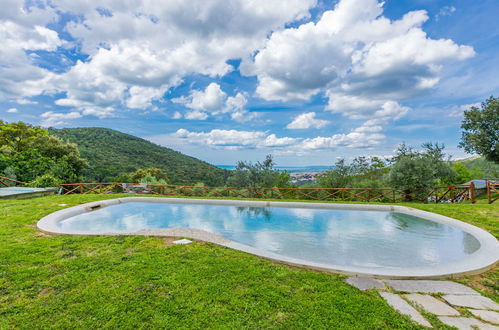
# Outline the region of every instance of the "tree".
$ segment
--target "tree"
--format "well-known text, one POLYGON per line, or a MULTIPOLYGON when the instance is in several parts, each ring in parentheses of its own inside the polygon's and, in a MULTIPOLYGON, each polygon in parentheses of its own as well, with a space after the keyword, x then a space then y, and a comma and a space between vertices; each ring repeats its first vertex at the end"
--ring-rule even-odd
POLYGON ((464 112, 464 118, 461 125, 462 130, 462 137, 459 146, 463 148, 468 153, 476 153, 485 157, 488 160, 499 164, 499 98, 495 98, 491 97, 481 104, 481 108, 473 106, 470 110, 464 112))
POLYGON ((412 200, 412 194, 418 199, 424 199, 439 180, 451 180, 455 175, 450 166, 443 152, 444 145, 424 143, 422 152, 417 151, 403 144, 398 149, 388 176, 388 181, 392 187, 403 190, 407 195, 407 200, 412 200))
POLYGON ((353 179, 354 171, 352 167, 346 164, 344 159, 339 159, 335 164, 333 169, 324 173, 318 177, 318 180, 321 186, 321 187, 334 188, 342 188, 349 187, 353 179))
POLYGON ((476 167, 469 169, 462 163, 458 163, 452 166, 452 170, 457 174, 449 180, 445 180, 441 183, 448 185, 461 184, 466 183, 474 179, 479 179, 484 177, 484 172, 480 168, 476 167))
POLYGON ((33 182, 38 178, 44 176, 44 179, 39 179, 40 185, 50 182, 46 178, 53 177, 52 182, 74 182, 79 181, 82 170, 89 165, 87 161, 81 157, 75 144, 65 142, 58 138, 49 135, 47 130, 36 126, 32 126, 22 122, 12 123, 5 123, 0 120, 0 173, 7 174, 11 177, 16 176, 18 181, 33 182))
POLYGON ((157 168, 149 168, 145 169, 139 169, 132 173, 128 175, 132 183, 137 183, 160 184, 168 184, 168 178, 166 172, 161 169, 157 168))
POLYGON ((266 187, 283 187, 287 185, 290 177, 286 172, 280 172, 272 167, 276 164, 273 161, 272 155, 267 155, 265 159, 262 163, 258 162, 254 164, 250 162, 246 162, 242 161, 238 162, 237 166, 232 175, 227 179, 227 185, 233 187, 259 187, 257 188, 266 187))
POLYGON ((368 174, 370 170, 370 166, 368 158, 364 156, 360 156, 353 159, 351 166, 355 174, 360 175, 364 175, 368 174))

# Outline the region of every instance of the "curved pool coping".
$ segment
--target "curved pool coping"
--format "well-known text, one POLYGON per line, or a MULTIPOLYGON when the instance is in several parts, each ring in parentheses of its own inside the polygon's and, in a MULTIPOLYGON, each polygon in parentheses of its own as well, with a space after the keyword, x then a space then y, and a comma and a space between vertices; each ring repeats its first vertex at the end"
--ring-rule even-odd
POLYGON ((95 236, 110 235, 133 235, 179 237, 186 237, 197 240, 210 242, 282 263, 323 271, 352 275, 382 278, 435 278, 448 277, 453 275, 474 274, 482 272, 494 266, 499 261, 499 243, 495 237, 484 230, 464 222, 445 216, 404 206, 392 205, 357 204, 314 203, 300 202, 282 202, 206 199, 167 198, 149 197, 126 197, 121 198, 105 200, 83 204, 57 211, 46 216, 38 221, 37 226, 41 231, 52 234, 81 235, 91 235, 95 236), (271 207, 354 210, 397 212, 422 218, 459 229, 470 234, 480 242, 480 248, 468 256, 455 261, 431 266, 402 268, 341 266, 312 262, 285 256, 265 251, 221 237, 203 230, 184 228, 145 229, 137 231, 97 232, 64 230, 59 226, 60 222, 68 218, 103 207, 129 202, 145 202, 149 203, 218 205, 260 207, 271 207))

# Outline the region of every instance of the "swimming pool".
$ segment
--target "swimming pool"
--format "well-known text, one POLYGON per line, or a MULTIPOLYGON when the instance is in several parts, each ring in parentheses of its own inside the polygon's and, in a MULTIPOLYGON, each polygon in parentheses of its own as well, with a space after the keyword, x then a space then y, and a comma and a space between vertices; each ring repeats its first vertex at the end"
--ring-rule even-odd
POLYGON ((86 235, 107 234, 130 234, 159 235, 167 233, 161 229, 182 228, 191 230, 175 236, 188 236, 192 232, 202 232, 215 243, 283 262, 339 272, 401 277, 433 276, 477 270, 493 264, 499 255, 499 244, 494 237, 482 230, 459 221, 430 213, 397 206, 312 203, 295 203, 149 198, 136 197, 111 200, 79 206, 57 212, 39 222, 39 228, 49 232, 86 235))

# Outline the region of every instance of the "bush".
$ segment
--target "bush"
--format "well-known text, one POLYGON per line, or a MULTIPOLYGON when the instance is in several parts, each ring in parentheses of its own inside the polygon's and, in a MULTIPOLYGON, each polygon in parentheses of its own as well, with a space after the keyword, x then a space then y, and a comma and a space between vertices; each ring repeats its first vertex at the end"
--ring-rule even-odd
POLYGON ((159 179, 149 173, 147 173, 144 177, 139 180, 139 183, 144 184, 151 184, 166 185, 167 183, 168 182, 164 179, 159 179))
POLYGON ((59 179, 50 174, 45 174, 40 176, 39 176, 34 180, 29 183, 30 186, 35 187, 43 188, 48 187, 59 187, 62 182, 63 181, 59 179))

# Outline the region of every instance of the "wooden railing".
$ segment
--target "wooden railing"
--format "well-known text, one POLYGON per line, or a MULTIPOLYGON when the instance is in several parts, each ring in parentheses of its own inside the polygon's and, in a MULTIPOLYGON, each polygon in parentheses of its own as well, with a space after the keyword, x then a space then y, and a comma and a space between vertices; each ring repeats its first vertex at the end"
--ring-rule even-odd
POLYGON ((475 197, 475 186, 473 182, 468 183, 470 184, 453 185, 447 186, 441 186, 435 187, 431 193, 429 194, 429 198, 436 203, 447 202, 453 203, 457 203, 469 200, 473 203, 477 202, 476 201, 475 197))
POLYGON ((465 200, 475 201, 474 188, 473 184, 452 186, 435 187, 430 195, 416 192, 406 192, 402 190, 389 188, 266 188, 244 187, 216 187, 146 184, 124 183, 114 183, 83 183, 61 184, 61 191, 64 195, 76 193, 83 194, 98 193, 96 194, 128 193, 194 197, 219 197, 242 198, 284 199, 299 200, 336 201, 390 202, 417 201, 447 202, 461 202, 465 200))
POLYGON ((0 187, 8 187, 18 185, 26 185, 26 183, 24 182, 1 176, 0 177, 0 187))
POLYGON ((487 180, 486 184, 487 194, 488 203, 491 204, 497 200, 499 199, 499 184, 497 181, 493 183, 491 181, 487 180))

